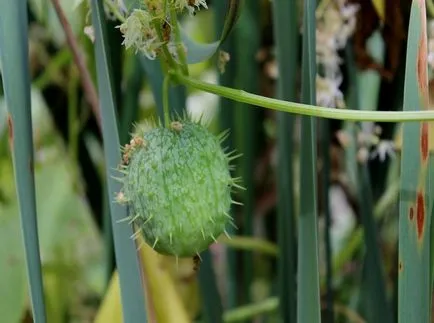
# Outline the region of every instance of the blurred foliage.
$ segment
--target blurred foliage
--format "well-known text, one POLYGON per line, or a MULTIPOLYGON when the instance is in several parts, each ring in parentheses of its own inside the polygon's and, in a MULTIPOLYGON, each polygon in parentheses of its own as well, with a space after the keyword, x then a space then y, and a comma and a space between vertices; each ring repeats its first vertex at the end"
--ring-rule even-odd
MULTIPOLYGON (((108 284, 106 268, 111 268, 105 255, 111 247, 105 245, 105 164, 100 130, 84 94, 73 58, 65 41, 65 35, 50 0, 29 0, 29 54, 32 82, 32 111, 34 135, 36 191, 39 231, 47 307, 48 322, 80 322, 112 323, 122 322, 117 271, 110 272, 108 284)), ((398 202, 402 130, 394 124, 340 122, 331 120, 329 129, 328 194, 331 224, 326 226, 322 200, 318 202, 320 299, 324 311, 327 289, 333 289, 334 322, 368 322, 370 297, 381 288, 393 313, 397 313, 398 202), (365 237, 375 240, 384 277, 384 287, 366 283, 372 259, 367 256, 365 237), (366 209, 359 206, 364 200, 363 185, 369 185, 372 202, 366 209), (325 230, 329 230, 332 259, 325 257, 325 230), (325 283, 327 261, 332 263, 332 286, 325 283), (368 209, 371 230, 361 224, 362 211, 368 209)), ((278 137, 276 113, 266 109, 255 111, 255 122, 246 126, 246 113, 226 113, 225 124, 232 124, 230 144, 250 148, 248 158, 238 162, 236 172, 244 177, 249 175, 250 190, 247 196, 251 214, 246 215, 244 207, 234 206, 233 215, 239 228, 232 239, 223 238, 209 248, 225 313, 224 322, 242 321, 245 316, 254 315, 268 322, 279 322, 277 265, 279 260, 277 215, 278 137), (228 247, 235 251, 230 267, 227 260, 228 247), (250 286, 243 286, 245 271, 251 275, 250 286), (238 237, 238 232, 252 232, 252 237, 238 237), (247 263, 242 260, 247 250, 252 256, 247 263), (248 126, 250 138, 240 132, 248 126), (228 270, 234 277, 228 282, 228 270), (244 304, 245 299, 251 300, 252 304, 244 304)), ((344 0, 328 1, 318 1, 317 18, 317 104, 340 108, 367 110, 402 110, 406 40, 411 1, 353 0, 349 3, 362 5, 357 12, 344 0), (337 74, 330 76, 327 63, 332 62, 337 74)), ((25 264, 11 156, 8 143, 6 109, 3 95, 0 91, 0 305, 1 321, 7 323, 31 322, 25 264)), ((241 17, 233 32, 246 43, 237 43, 236 36, 223 48, 228 55, 223 69, 230 73, 230 86, 247 88, 266 97, 274 97, 279 76, 275 50, 272 4, 267 0, 262 0, 255 21, 249 16, 241 17), (256 35, 243 36, 253 22, 258 31, 256 35)), ((157 255, 146 246, 141 249, 148 298, 146 304, 150 317, 160 317, 159 322, 205 322, 198 276, 190 259, 182 260, 157 255)), ((136 107, 135 124, 146 125, 146 121, 158 115, 159 98, 154 97, 158 77, 129 51, 122 50, 118 58, 119 116, 128 115, 136 107), (139 70, 143 77, 132 75, 139 70)), ((91 22, 86 1, 61 0, 61 4, 79 44, 93 80, 96 85, 93 43, 89 36, 91 22)), ((212 95, 187 89, 186 108, 196 119, 202 112, 212 131, 219 132, 220 99, 212 95)), ((214 19, 216 0, 209 0, 209 7, 182 21, 184 32, 197 41, 212 43, 218 33, 210 22, 214 19)), ((300 119, 294 116, 294 131, 286 138, 293 150, 292 162, 295 220, 299 215, 300 179, 300 119)), ((220 78, 222 52, 211 59, 190 66, 190 75, 214 83, 220 78)), ((298 70, 291 71, 300 88, 301 55, 296 55, 298 70)), ((110 19, 109 24, 115 38, 121 40, 116 21, 110 19)), ((324 162, 320 154, 317 158, 319 173, 324 162)), ((296 1, 301 14, 303 1, 296 1)), ((431 79, 433 62, 429 62, 431 79)))

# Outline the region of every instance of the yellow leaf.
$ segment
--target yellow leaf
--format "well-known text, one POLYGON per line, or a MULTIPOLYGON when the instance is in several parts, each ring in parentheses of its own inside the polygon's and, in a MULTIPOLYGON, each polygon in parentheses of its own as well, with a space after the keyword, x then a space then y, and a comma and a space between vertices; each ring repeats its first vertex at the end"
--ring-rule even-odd
MULTIPOLYGON (((191 323, 190 318, 170 274, 170 266, 165 259, 169 258, 160 255, 143 242, 140 251, 147 290, 146 291, 147 306, 148 322, 181 323, 191 323)), ((118 274, 117 271, 113 274, 109 287, 95 319, 94 323, 123 323, 118 274)), ((138 241, 139 245, 143 241, 138 241)))
POLYGON ((165 257, 158 254, 150 247, 146 244, 143 243, 140 251, 142 256, 146 282, 147 286, 147 291, 150 295, 150 305, 154 312, 155 316, 156 322, 175 323, 190 323, 191 321, 176 289, 173 281, 170 275, 170 268, 164 260, 165 257))
POLYGON ((121 304, 119 283, 119 279, 117 271, 115 271, 112 277, 106 294, 94 321, 94 323, 123 323, 122 316, 122 309, 121 304))
POLYGON ((385 21, 385 1, 383 0, 371 0, 373 5, 380 20, 383 22, 385 21))

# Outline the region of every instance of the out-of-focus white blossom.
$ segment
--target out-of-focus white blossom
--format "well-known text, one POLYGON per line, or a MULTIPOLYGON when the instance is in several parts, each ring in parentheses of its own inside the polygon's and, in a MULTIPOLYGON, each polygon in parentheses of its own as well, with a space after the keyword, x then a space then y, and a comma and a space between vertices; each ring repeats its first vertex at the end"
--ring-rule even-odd
POLYGON ((91 25, 84 27, 84 32, 88 37, 91 41, 93 44, 95 40, 94 29, 92 25, 91 25))
MULTIPOLYGON (((218 112, 218 97, 209 93, 203 92, 199 92, 188 96, 187 101, 187 112, 189 117, 194 121, 200 121, 202 125, 208 126, 214 119, 218 112)), ((217 82, 217 75, 213 71, 202 76, 202 80, 208 82, 217 82)))
POLYGON ((317 91, 317 95, 316 99, 317 101, 317 105, 325 107, 333 107, 344 108, 345 104, 343 94, 339 87, 342 81, 342 76, 339 75, 336 79, 327 78, 317 75, 316 80, 317 91))
POLYGON ((317 104, 321 106, 330 107, 344 108, 345 106, 343 95, 339 88, 343 79, 340 67, 342 61, 337 52, 344 48, 349 37, 353 34, 356 24, 356 16, 359 6, 355 4, 349 4, 347 0, 337 0, 327 5, 321 12, 317 12, 316 49, 316 54, 319 74, 317 77, 317 104))
POLYGON ((394 141, 386 140, 381 140, 374 151, 372 152, 370 157, 373 159, 374 158, 378 157, 381 162, 385 161, 386 157, 389 156, 390 158, 394 158, 396 156, 395 151, 395 146, 393 142, 394 141))

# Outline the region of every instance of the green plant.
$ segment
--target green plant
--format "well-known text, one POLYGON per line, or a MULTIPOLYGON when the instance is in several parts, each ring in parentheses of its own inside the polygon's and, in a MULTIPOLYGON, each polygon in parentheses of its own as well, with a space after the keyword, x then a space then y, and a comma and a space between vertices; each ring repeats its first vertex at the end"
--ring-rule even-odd
MULTIPOLYGON (((170 265, 160 265, 165 256, 184 257, 202 257, 199 281, 202 297, 202 319, 211 322, 243 321, 280 310, 278 316, 286 322, 320 322, 322 315, 321 293, 325 288, 330 321, 338 321, 337 311, 359 322, 358 310, 367 320, 392 322, 390 292, 377 241, 379 222, 399 226, 398 260, 387 262, 398 269, 397 318, 399 322, 429 322, 431 317, 432 267, 432 194, 431 149, 433 112, 429 98, 427 66, 429 61, 425 0, 412 1, 409 26, 402 111, 375 111, 365 107, 364 95, 372 95, 372 102, 378 102, 378 92, 367 90, 370 78, 349 64, 349 108, 345 108, 338 89, 333 89, 333 106, 320 106, 318 96, 335 76, 318 53, 316 32, 331 20, 317 18, 336 5, 331 1, 304 1, 274 0, 272 4, 279 76, 277 99, 253 93, 257 87, 248 81, 256 74, 252 71, 232 80, 221 77, 224 86, 197 78, 196 66, 211 62, 227 75, 237 75, 227 53, 221 50, 233 31, 238 32, 235 56, 242 54, 249 24, 254 24, 253 14, 260 4, 249 4, 243 17, 243 0, 228 0, 225 17, 221 18, 217 42, 199 43, 184 23, 208 8, 206 0, 90 0, 77 2, 92 21, 88 29, 95 42, 88 47, 96 59, 86 67, 77 51, 75 36, 61 18, 73 56, 60 55, 51 67, 73 59, 79 68, 84 90, 102 136, 103 156, 100 160, 107 198, 104 233, 107 245, 113 241, 117 269, 98 317, 99 323, 122 316, 124 322, 146 322, 155 319, 188 321, 189 317, 168 273, 170 265), (344 121, 352 142, 345 151, 352 186, 360 203, 361 227, 338 254, 331 254, 330 235, 326 235, 326 276, 321 271, 317 217, 325 212, 327 234, 331 225, 329 193, 333 184, 328 154, 329 139, 324 139, 324 149, 317 155, 317 121, 325 138, 330 131, 329 119, 344 121), (278 140, 277 190, 278 194, 278 246, 244 235, 253 235, 255 202, 253 191, 255 150, 249 137, 255 134, 258 117, 249 112, 254 106, 278 112, 276 129, 264 127, 268 137, 278 140), (278 278, 271 278, 279 295, 235 309, 228 307, 219 291, 209 246, 219 240, 236 250, 243 250, 244 287, 234 291, 233 274, 237 264, 230 260, 230 307, 237 305, 237 299, 250 302, 253 282, 252 268, 262 260, 256 254, 276 256, 280 268, 278 278), (372 183, 366 159, 367 151, 379 140, 372 130, 358 147, 355 122, 365 129, 372 125, 365 122, 402 123, 401 165, 395 161, 388 187, 377 196, 373 189, 385 184, 372 183), (224 112, 224 126, 204 123, 204 114, 194 123, 192 114, 175 122, 171 115, 186 115, 186 101, 194 91, 205 92, 227 99, 240 114, 224 112), (124 72, 117 62, 122 61, 121 51, 134 69, 142 68, 154 99, 155 114, 137 117, 138 89, 125 88, 119 76, 124 72), (355 254, 361 261, 359 292, 339 296, 346 301, 361 304, 344 310, 333 299, 334 277, 338 271, 341 285, 348 283, 342 268, 355 254), (231 131, 230 146, 247 155, 246 160, 232 169, 228 164, 235 156, 226 155, 222 149, 229 132, 216 137, 212 131, 229 126, 231 131), (242 222, 236 215, 238 210, 232 205, 231 188, 241 188, 235 180, 238 174, 247 179, 247 193, 241 197, 246 203, 242 222), (157 116, 160 125, 134 134, 127 144, 133 121, 157 116), (241 225, 242 238, 230 232, 227 238, 219 238, 232 219, 241 225), (301 117, 300 147, 294 145, 293 136, 297 117, 301 117), (389 220, 388 211, 398 199, 399 219, 389 220), (175 312, 165 313, 165 296, 175 312), (297 73, 300 64, 301 90, 297 87, 297 73), (323 176, 323 186, 317 185, 317 173, 323 176), (297 55, 299 42, 302 48, 301 65, 297 55), (108 307, 117 312, 112 319, 108 307), (245 29, 235 29, 240 21, 245 29), (320 213, 319 199, 325 205, 320 213), (303 32, 298 40, 300 24, 303 32)), ((42 275, 35 199, 29 72, 25 1, 0 0, 0 60, 9 132, 31 298, 33 320, 47 322, 44 288, 53 282, 42 275)), ((68 114, 71 157, 77 159, 77 90, 78 76, 71 70, 72 80, 68 85, 69 103, 68 114)), ((380 19, 386 19, 383 1, 372 1, 380 19)), ((127 84, 143 81, 130 71, 127 84)), ((247 51, 252 55, 259 46, 256 38, 247 51)), ((36 83, 43 87, 49 77, 42 75, 36 83)), ((245 71, 247 64, 240 55, 237 61, 245 71)), ((351 61, 351 47, 347 47, 346 58, 351 61)), ((108 276, 113 274, 108 264, 108 276)))
POLYGON ((226 229, 227 224, 233 220, 228 213, 231 202, 231 190, 236 187, 241 188, 231 176, 229 172, 229 162, 238 155, 226 155, 219 145, 228 133, 224 131, 220 137, 215 137, 201 125, 184 119, 177 121, 166 121, 168 128, 160 126, 144 132, 138 132, 132 138, 130 143, 125 146, 120 173, 125 174, 123 181, 123 190, 117 194, 117 202, 129 205, 128 222, 138 227, 135 236, 142 235, 147 243, 160 253, 180 257, 190 257, 197 256, 219 237, 226 229))

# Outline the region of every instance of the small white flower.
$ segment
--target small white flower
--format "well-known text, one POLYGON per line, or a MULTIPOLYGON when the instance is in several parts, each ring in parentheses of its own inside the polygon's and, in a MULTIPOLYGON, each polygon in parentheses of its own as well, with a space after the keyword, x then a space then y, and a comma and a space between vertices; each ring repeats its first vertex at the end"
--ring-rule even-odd
POLYGON ((84 27, 84 33, 88 36, 92 43, 94 43, 95 40, 94 29, 92 25, 91 25, 84 27))
POLYGON ((316 81, 317 87, 317 95, 316 97, 318 106, 329 107, 342 107, 344 99, 343 94, 339 88, 342 81, 342 76, 335 79, 331 79, 322 77, 317 75, 316 81))
POLYGON ((394 158, 396 156, 395 151, 395 147, 393 141, 387 140, 381 140, 377 146, 374 152, 372 152, 370 158, 373 159, 377 157, 377 155, 379 159, 382 163, 386 158, 388 155, 390 158, 394 158))
POLYGON ((359 5, 348 4, 348 0, 335 0, 334 5, 328 5, 321 13, 317 13, 317 23, 316 38, 317 42, 316 55, 320 73, 317 78, 317 104, 321 106, 344 108, 345 104, 343 94, 339 88, 342 81, 342 74, 340 67, 342 60, 337 52, 345 47, 348 39, 354 32, 356 24, 356 13, 359 9, 359 5))
POLYGON ((205 9, 208 9, 207 5, 206 0, 175 0, 174 2, 174 6, 177 10, 181 12, 185 9, 187 9, 188 10, 190 15, 194 15, 195 10, 199 10, 202 5, 205 9))

